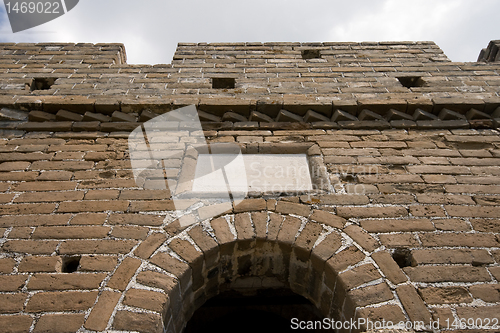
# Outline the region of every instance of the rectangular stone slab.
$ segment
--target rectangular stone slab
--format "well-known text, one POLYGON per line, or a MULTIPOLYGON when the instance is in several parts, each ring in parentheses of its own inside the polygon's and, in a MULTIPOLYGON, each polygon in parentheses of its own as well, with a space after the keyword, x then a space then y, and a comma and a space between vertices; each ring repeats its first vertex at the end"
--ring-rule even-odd
POLYGON ((313 190, 309 166, 306 154, 241 154, 242 162, 235 159, 236 155, 226 154, 200 154, 197 161, 193 192, 203 194, 219 193, 228 191, 227 181, 232 193, 248 192, 253 193, 288 193, 307 192, 313 190))

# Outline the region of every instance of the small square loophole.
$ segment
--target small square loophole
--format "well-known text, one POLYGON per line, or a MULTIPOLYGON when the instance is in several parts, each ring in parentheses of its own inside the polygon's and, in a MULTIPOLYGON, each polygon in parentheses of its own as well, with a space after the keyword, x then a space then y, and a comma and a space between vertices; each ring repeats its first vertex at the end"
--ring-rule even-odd
POLYGON ((235 87, 235 78, 212 78, 212 88, 215 89, 234 89, 235 87))
POLYGON ((81 256, 70 256, 68 257, 63 257, 62 260, 62 264, 61 271, 64 273, 72 273, 78 270, 78 268, 80 264, 81 256))
POLYGON ((57 78, 33 78, 33 79, 30 85, 30 91, 41 90, 49 90, 55 82, 57 78))
POLYGON ((401 85, 407 88, 418 87, 423 87, 425 83, 420 76, 410 76, 408 77, 397 77, 398 81, 402 84, 401 85))
POLYGON ((321 53, 319 49, 306 49, 301 51, 302 59, 306 59, 304 60, 311 59, 316 59, 321 58, 321 53))
POLYGON ((392 257, 401 269, 402 268, 411 266, 411 258, 412 260, 411 252, 410 250, 402 248, 399 248, 395 249, 392 255, 392 257))

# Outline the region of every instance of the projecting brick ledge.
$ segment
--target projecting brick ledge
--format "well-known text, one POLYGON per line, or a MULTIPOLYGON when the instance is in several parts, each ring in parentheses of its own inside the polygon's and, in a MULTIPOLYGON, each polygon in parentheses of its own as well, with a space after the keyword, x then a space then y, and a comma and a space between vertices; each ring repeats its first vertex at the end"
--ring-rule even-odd
MULTIPOLYGON (((377 130, 390 129, 456 129, 479 128, 500 128, 500 106, 488 114, 474 109, 464 110, 460 113, 446 108, 441 109, 437 115, 418 109, 410 114, 391 109, 385 111, 380 109, 377 113, 364 108, 358 115, 338 109, 334 111, 330 117, 310 110, 302 117, 285 110, 281 110, 275 119, 268 116, 255 118, 253 112, 248 119, 229 110, 221 117, 199 110, 199 117, 202 122, 204 129, 211 130, 231 129, 238 130, 263 129, 373 129, 377 130)), ((98 113, 85 112, 83 115, 59 109, 55 117, 52 113, 41 111, 34 111, 30 112, 3 108, 0 112, 5 120, 0 123, 0 130, 6 130, 58 132, 130 132, 142 124, 139 120, 150 120, 162 114, 152 112, 148 109, 132 113, 113 112, 111 117, 98 113), (21 116, 30 121, 17 120, 21 116), (73 121, 67 119, 78 119, 73 121), (7 116, 13 114, 17 116, 7 116)), ((184 125, 181 121, 179 128, 184 125)))

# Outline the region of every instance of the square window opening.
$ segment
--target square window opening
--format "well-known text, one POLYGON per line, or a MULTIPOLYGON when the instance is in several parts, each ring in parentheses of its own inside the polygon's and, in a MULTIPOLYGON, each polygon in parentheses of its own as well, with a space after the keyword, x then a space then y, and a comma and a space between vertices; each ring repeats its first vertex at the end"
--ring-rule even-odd
POLYGON ((425 84, 425 82, 421 77, 417 76, 413 76, 409 77, 397 77, 398 81, 402 84, 401 85, 407 88, 418 87, 423 87, 425 84))
POLYGON ((321 58, 321 53, 319 49, 307 49, 301 51, 302 59, 306 60, 311 59, 316 59, 321 58))
POLYGON ((49 90, 55 82, 57 78, 33 78, 33 79, 30 85, 30 91, 41 90, 49 90))
POLYGON ((235 87, 235 78, 212 78, 212 88, 215 89, 234 89, 235 87))

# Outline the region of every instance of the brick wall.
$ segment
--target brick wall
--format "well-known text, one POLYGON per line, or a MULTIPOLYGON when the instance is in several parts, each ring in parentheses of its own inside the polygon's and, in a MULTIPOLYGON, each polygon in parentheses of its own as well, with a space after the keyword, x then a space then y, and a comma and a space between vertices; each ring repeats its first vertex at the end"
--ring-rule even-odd
MULTIPOLYGON (((310 300, 323 314, 334 319, 367 318, 372 320, 417 321, 429 324, 439 319, 442 326, 460 320, 498 317, 500 306, 500 229, 499 165, 500 139, 494 117, 476 124, 468 107, 480 105, 487 116, 493 115, 498 104, 453 90, 465 103, 450 98, 447 108, 467 114, 465 125, 444 127, 455 113, 445 112, 434 96, 442 92, 418 93, 421 99, 428 98, 429 114, 439 114, 431 129, 412 117, 415 126, 390 127, 390 121, 368 117, 361 98, 351 105, 356 120, 343 120, 330 100, 331 114, 320 108, 294 119, 312 105, 299 101, 284 114, 285 94, 276 114, 272 104, 255 104, 259 111, 222 103, 218 95, 200 115, 204 117, 204 134, 209 142, 235 142, 244 153, 303 152, 303 145, 315 146, 314 156, 326 166, 331 188, 310 195, 250 197, 237 206, 225 205, 224 212, 184 228, 175 216, 169 190, 147 189, 134 181, 127 141, 129 130, 172 106, 139 99, 133 110, 117 94, 105 99, 89 99, 85 93, 32 103, 9 90, 3 95, 17 101, 1 111, 4 118, 0 154, 0 330, 11 332, 82 332, 105 331, 180 332, 195 310, 211 297, 228 289, 247 291, 263 288, 288 288, 310 300), (106 123, 115 130, 101 130, 106 123), (329 121, 319 121, 322 114, 329 121)), ((470 65, 470 76, 460 76, 460 81, 498 76, 498 64, 451 64, 433 43, 398 44, 300 44, 306 48, 344 46, 348 62, 369 51, 401 54, 402 50, 417 50, 400 61, 385 57, 382 63, 418 66, 452 66, 457 72, 470 65)), ((248 59, 261 60, 263 44, 205 45, 181 45, 170 69, 181 59, 198 59, 189 51, 200 48, 198 65, 207 59, 223 60, 238 65, 236 49, 248 59), (218 51, 216 55, 202 56, 210 47, 218 51)), ((387 117, 394 104, 371 101, 372 112, 387 117)), ((350 79, 352 85, 370 76, 340 71, 340 76, 350 79)), ((172 144, 183 145, 188 127, 170 137, 172 144)), ((481 86, 491 96, 498 96, 498 88, 483 80, 481 86)), ((101 73, 94 75, 112 82, 118 78, 101 73)), ((407 99, 403 113, 421 117, 407 110, 412 101, 407 99)), ((265 100, 274 93, 254 93, 265 100)), ((431 77, 441 77, 441 71, 435 67, 431 77)), ((266 44, 270 47, 288 47, 283 44, 266 44)), ((477 332, 481 330, 460 330, 456 332, 477 332)), ((89 64, 89 72, 98 70, 89 64)))
POLYGON ((433 42, 389 42, 385 43, 248 43, 180 44, 171 64, 147 65, 126 65, 122 45, 100 45, 74 44, 51 46, 24 44, 1 44, 0 105, 17 108, 52 110, 62 105, 81 106, 97 110, 113 110, 117 105, 123 112, 136 112, 147 106, 165 111, 175 107, 193 104, 212 114, 227 109, 247 114, 253 110, 276 113, 282 108, 303 116, 308 109, 329 114, 337 107, 356 112, 359 106, 370 107, 390 106, 395 109, 412 113, 417 107, 427 111, 444 107, 475 108, 481 111, 492 112, 490 105, 500 105, 498 93, 500 82, 497 63, 452 63, 433 42), (54 83, 45 89, 31 91, 33 78, 55 79, 54 83), (235 78, 234 88, 212 88, 213 81, 218 78, 235 78), (302 51, 318 51, 320 58, 302 59, 302 51))

